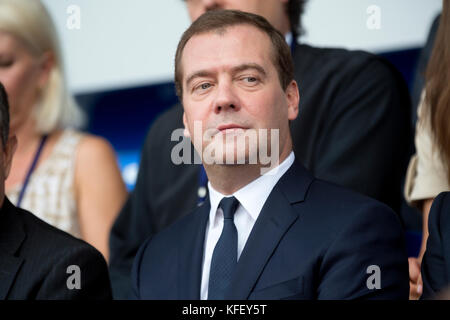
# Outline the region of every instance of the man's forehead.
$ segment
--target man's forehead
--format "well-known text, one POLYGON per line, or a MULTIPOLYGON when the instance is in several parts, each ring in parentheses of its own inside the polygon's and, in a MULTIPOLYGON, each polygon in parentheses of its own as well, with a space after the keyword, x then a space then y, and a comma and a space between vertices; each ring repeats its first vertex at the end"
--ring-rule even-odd
POLYGON ((189 39, 186 45, 193 39, 201 37, 225 36, 231 33, 239 33, 240 35, 251 34, 261 34, 259 35, 265 37, 269 38, 267 34, 256 26, 246 22, 242 22, 237 24, 224 26, 222 27, 216 28, 195 34, 189 39))
POLYGON ((272 50, 269 36, 262 31, 255 27, 247 24, 241 24, 233 26, 229 26, 225 28, 216 29, 206 32, 197 34, 191 37, 184 48, 181 60, 181 64, 184 70, 195 68, 197 65, 216 64, 224 57, 238 61, 242 58, 247 59, 246 63, 256 62, 257 60, 261 61, 269 58, 272 50))

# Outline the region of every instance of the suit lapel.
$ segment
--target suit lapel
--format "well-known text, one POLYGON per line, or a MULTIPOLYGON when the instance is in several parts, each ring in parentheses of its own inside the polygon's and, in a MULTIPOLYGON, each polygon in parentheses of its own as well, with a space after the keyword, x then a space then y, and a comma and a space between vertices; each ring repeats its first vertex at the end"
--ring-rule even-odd
POLYGON ((288 231, 289 227, 299 218, 298 213, 294 211, 291 205, 303 201, 306 195, 307 190, 313 179, 313 177, 300 165, 295 162, 286 173, 279 181, 270 194, 252 230, 238 262, 236 272, 225 298, 232 300, 243 300, 248 298, 265 266, 275 250, 284 234, 288 231))
POLYGON ((204 243, 205 232, 210 210, 210 202, 208 196, 203 203, 193 214, 193 219, 190 219, 185 228, 179 248, 178 257, 179 270, 178 275, 179 299, 198 300, 200 299, 200 292, 204 243))
POLYGON ((4 252, 0 252, 0 300, 5 300, 12 284, 13 284, 15 277, 21 266, 23 262, 22 258, 11 256, 13 255, 5 254, 4 252))
POLYGON ((0 211, 0 300, 5 300, 23 261, 22 258, 15 256, 16 253, 25 239, 25 232, 19 215, 14 211, 15 207, 11 204, 5 196, 3 205, 0 211))

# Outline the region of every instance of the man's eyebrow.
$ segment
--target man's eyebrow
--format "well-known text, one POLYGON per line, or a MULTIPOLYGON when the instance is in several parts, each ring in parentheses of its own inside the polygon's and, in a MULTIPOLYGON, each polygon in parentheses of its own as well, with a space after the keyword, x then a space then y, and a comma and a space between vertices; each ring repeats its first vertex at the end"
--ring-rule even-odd
MULTIPOLYGON (((253 69, 257 71, 263 75, 264 76, 266 76, 266 73, 263 67, 258 64, 254 63, 247 63, 236 66, 231 69, 232 73, 238 73, 249 69, 253 69)), ((213 72, 206 70, 200 70, 196 72, 195 72, 188 77, 186 81, 186 86, 188 86, 190 82, 199 77, 211 77, 213 76, 213 72)))
POLYGON ((249 69, 253 69, 257 71, 263 75, 264 76, 266 76, 266 72, 263 67, 258 64, 254 63, 246 63, 232 68, 232 72, 235 73, 241 72, 249 69))
POLYGON ((186 86, 188 86, 191 81, 198 77, 208 77, 212 76, 213 73, 209 71, 205 70, 201 70, 196 72, 195 72, 188 77, 186 81, 186 86))

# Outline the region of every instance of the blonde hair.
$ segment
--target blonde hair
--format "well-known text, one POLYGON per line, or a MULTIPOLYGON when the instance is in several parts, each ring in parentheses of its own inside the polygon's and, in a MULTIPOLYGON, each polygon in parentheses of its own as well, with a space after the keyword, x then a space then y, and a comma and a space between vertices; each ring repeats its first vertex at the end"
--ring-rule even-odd
POLYGON ((54 57, 54 65, 50 73, 46 86, 41 90, 34 114, 38 132, 43 134, 47 134, 57 129, 68 127, 81 127, 84 123, 84 115, 68 91, 64 74, 63 63, 60 47, 56 30, 52 20, 48 12, 40 0, 0 0, 0 30, 11 34, 22 41, 26 46, 32 55, 38 57, 47 52, 53 53, 54 57))

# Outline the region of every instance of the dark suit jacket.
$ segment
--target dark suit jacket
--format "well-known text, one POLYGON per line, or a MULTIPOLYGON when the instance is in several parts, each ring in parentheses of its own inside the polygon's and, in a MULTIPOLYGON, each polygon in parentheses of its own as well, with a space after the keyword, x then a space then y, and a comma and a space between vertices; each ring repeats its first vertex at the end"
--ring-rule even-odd
POLYGON ((111 299, 111 290, 109 282, 107 265, 101 254, 90 245, 44 222, 25 210, 15 208, 5 196, 3 205, 0 211, 0 299, 105 299, 111 299), (81 288, 69 290, 67 286, 67 280, 74 272, 67 273, 67 268, 72 265, 80 266, 81 288))
MULTIPOLYGON (((398 216, 386 206, 374 200, 320 180, 315 179, 300 165, 294 163, 273 189, 266 202, 253 228, 238 262, 226 299, 351 299, 362 298, 385 299, 408 299, 409 284, 407 254, 401 225, 398 216), (380 268, 381 289, 368 289, 367 282, 372 273, 367 274, 367 268, 373 264, 380 268)), ((134 294, 137 299, 200 299, 200 290, 205 230, 210 210, 209 199, 200 207, 145 242, 140 249, 134 262, 132 274, 134 294)))
MULTIPOLYGON (((401 181, 410 155, 408 151, 412 143, 409 125, 409 94, 402 78, 387 62, 374 55, 362 52, 337 49, 321 49, 297 44, 294 56, 295 75, 300 91, 300 110, 298 118, 292 122, 292 135, 296 156, 316 177, 342 185, 377 199, 398 210, 401 198, 401 181)), ((153 125, 145 141, 137 181, 133 192, 126 203, 112 229, 110 240, 111 255, 110 272, 115 296, 125 299, 130 289, 129 276, 133 259, 139 246, 152 234, 156 233, 193 209, 197 203, 199 165, 174 165, 171 160, 171 150, 179 141, 170 141, 173 130, 183 127, 181 106, 177 105, 160 116, 153 125)))
POLYGON ((422 265, 423 293, 422 298, 432 298, 442 290, 450 287, 450 192, 443 192, 437 196, 433 202, 430 212, 428 224, 429 236, 427 242, 426 251, 423 258, 422 265))

